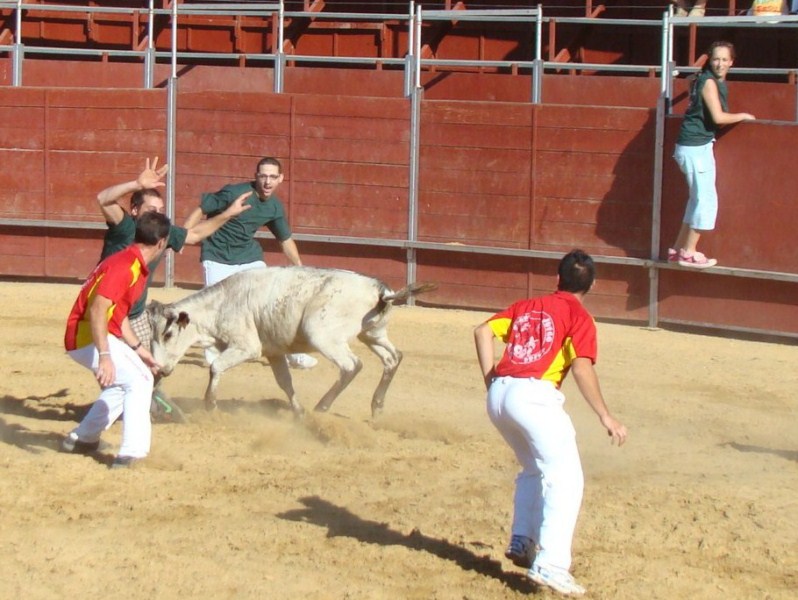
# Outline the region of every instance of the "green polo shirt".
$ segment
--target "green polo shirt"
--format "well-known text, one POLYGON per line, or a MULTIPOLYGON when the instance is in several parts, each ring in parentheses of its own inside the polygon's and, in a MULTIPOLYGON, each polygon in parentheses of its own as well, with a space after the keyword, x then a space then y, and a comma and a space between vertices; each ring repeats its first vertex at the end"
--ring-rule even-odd
POLYGON ((718 126, 714 122, 710 112, 703 101, 702 92, 704 87, 709 78, 714 78, 717 85, 721 105, 724 112, 728 112, 728 89, 726 83, 714 76, 712 72, 708 70, 702 72, 695 81, 690 92, 690 102, 681 127, 679 136, 676 143, 683 146, 701 146, 709 143, 714 139, 718 126))
POLYGON ((202 211, 209 219, 222 212, 239 196, 247 191, 253 192, 244 203, 252 207, 227 222, 214 233, 203 241, 200 260, 207 260, 230 265, 243 264, 263 260, 263 249, 254 237, 258 229, 265 225, 279 242, 283 242, 291 237, 291 231, 286 218, 284 206, 274 194, 268 200, 261 200, 255 191, 253 182, 246 182, 226 186, 216 193, 203 194, 200 205, 202 211))
MULTIPOLYGON (((100 259, 101 261, 134 243, 135 239, 136 221, 126 212, 123 218, 117 225, 106 223, 107 227, 100 259)), ((134 318, 140 315, 145 309, 147 298, 147 292, 163 254, 161 254, 157 259, 148 264, 149 273, 146 285, 142 294, 138 301, 131 306, 129 313, 129 318, 134 318)), ((179 252, 184 246, 187 235, 187 229, 172 224, 169 231, 167 247, 179 252)))

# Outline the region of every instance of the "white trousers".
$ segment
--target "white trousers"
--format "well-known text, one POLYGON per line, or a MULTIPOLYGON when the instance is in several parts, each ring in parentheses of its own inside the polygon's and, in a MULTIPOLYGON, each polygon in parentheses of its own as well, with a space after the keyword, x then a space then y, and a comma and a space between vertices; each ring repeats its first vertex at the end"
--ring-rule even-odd
POLYGON ((572 422, 563 408, 564 396, 550 382, 510 377, 501 377, 494 380, 488 391, 487 408, 490 419, 513 450, 522 468, 516 480, 512 534, 526 536, 536 541, 540 547, 536 563, 569 570, 571 563, 571 545, 583 494, 583 474, 572 422))
MULTIPOLYGON (((153 376, 150 370, 129 346, 114 336, 109 334, 108 339, 109 349, 115 369, 115 379, 113 384, 103 389, 85 417, 73 431, 81 441, 92 443, 98 441, 103 431, 107 430, 124 411, 122 440, 118 455, 136 458, 144 458, 149 453, 151 442, 151 425, 149 413, 153 384, 153 376)), ((93 343, 82 348, 67 352, 71 358, 94 373, 98 369, 99 355, 93 343)))
POLYGON ((204 272, 205 286, 208 287, 227 278, 235 273, 255 268, 261 268, 266 267, 265 261, 255 261, 250 263, 230 265, 207 260, 203 260, 202 264, 204 272))

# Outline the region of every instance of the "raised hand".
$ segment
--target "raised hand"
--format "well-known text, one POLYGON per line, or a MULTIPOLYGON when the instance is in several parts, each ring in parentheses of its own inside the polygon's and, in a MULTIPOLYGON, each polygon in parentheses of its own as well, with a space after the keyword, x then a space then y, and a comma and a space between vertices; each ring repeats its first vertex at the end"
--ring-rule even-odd
POLYGON ((228 207, 225 211, 230 218, 232 218, 250 209, 251 205, 245 204, 245 201, 252 195, 252 191, 247 191, 235 199, 228 207))
POLYGON ((164 164, 161 168, 157 168, 158 161, 158 157, 154 157, 151 164, 150 158, 146 159, 145 167, 138 177, 137 182, 141 189, 152 189, 162 187, 166 185, 162 180, 168 172, 169 166, 164 164))

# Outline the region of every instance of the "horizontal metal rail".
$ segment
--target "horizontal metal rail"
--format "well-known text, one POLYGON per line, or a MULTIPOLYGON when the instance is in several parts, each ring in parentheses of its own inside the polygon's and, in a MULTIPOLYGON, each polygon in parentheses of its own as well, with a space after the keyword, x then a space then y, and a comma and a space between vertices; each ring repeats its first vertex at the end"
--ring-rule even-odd
MULTIPOLYGON (((292 239, 313 243, 350 245, 438 251, 501 256, 558 260, 562 258, 562 252, 465 244, 454 242, 431 242, 400 239, 311 234, 294 234, 292 239)), ((50 229, 89 230, 106 230, 107 224, 100 222, 70 221, 59 221, 35 219, 16 219, 0 218, 0 227, 50 229)), ((701 271, 707 274, 798 283, 798 273, 779 272, 733 267, 713 267, 701 271)), ((597 263, 622 265, 637 267, 684 271, 684 268, 665 261, 657 261, 640 258, 605 255, 591 255, 597 263)), ((254 236, 259 239, 274 239, 273 235, 259 230, 254 236)))
POLYGON ((731 17, 705 17, 695 18, 674 16, 670 18, 671 24, 683 26, 695 25, 702 28, 709 27, 735 28, 740 27, 750 28, 751 24, 758 25, 763 25, 769 27, 786 27, 793 28, 798 26, 798 16, 791 15, 757 16, 742 15, 731 17))
POLYGON ((424 9, 423 14, 424 20, 453 21, 471 21, 510 22, 517 23, 519 19, 534 22, 540 11, 536 9, 523 9, 515 10, 511 9, 501 10, 480 10, 476 9, 458 10, 428 10, 424 9))
MULTIPOLYGON (((181 4, 172 9, 137 7, 78 6, 63 4, 38 4, 19 2, 0 2, 0 8, 39 12, 60 12, 112 14, 192 15, 215 16, 270 16, 279 13, 280 3, 213 3, 198 5, 181 4)), ((517 22, 539 17, 543 23, 573 24, 577 25, 663 28, 661 20, 546 16, 536 9, 499 10, 470 10, 425 10, 422 17, 426 21, 496 21, 517 22)), ((669 17, 670 24, 677 26, 720 27, 750 27, 755 24, 771 27, 798 27, 798 15, 760 17, 746 16, 724 17, 669 17)), ((406 22, 411 19, 410 15, 401 13, 370 13, 283 11, 282 19, 387 21, 406 22)), ((662 65, 628 65, 545 61, 542 65, 543 70, 645 73, 662 73, 662 65)), ((420 59, 421 67, 486 68, 516 68, 534 70, 535 60, 508 61, 441 59, 420 59)), ((276 60, 277 54, 243 53, 181 52, 174 49, 154 53, 158 59, 174 58, 192 60, 276 60)), ((64 48, 25 45, 24 54, 48 54, 88 56, 145 57, 146 52, 133 50, 64 48)), ((371 57, 336 57, 290 54, 284 59, 293 63, 322 62, 344 64, 406 65, 404 58, 371 57)), ((749 75, 778 76, 795 74, 797 69, 763 68, 735 68, 735 73, 749 75)), ((694 67, 675 65, 678 72, 691 72, 694 67)), ((1 45, 0 51, 14 51, 14 45, 1 45)))

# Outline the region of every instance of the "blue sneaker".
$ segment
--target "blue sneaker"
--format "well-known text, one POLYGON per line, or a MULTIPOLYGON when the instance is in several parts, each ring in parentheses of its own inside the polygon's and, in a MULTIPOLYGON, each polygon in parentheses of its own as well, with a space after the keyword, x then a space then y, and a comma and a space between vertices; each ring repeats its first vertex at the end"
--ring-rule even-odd
POLYGON ((110 466, 110 469, 129 469, 134 467, 139 460, 139 459, 133 457, 127 456, 116 456, 110 466))
POLYGON ((70 432, 62 441, 60 448, 61 452, 87 455, 97 452, 100 448, 100 441, 90 442, 81 441, 74 432, 70 432))
POLYGON ((510 543, 505 552, 505 557, 509 559, 516 566, 527 569, 531 567, 534 559, 535 547, 535 542, 529 537, 518 535, 512 535, 510 543))
POLYGON ((534 564, 530 569, 527 575, 530 580, 539 585, 549 587, 562 594, 567 595, 580 596, 585 594, 586 590, 583 586, 579 585, 567 570, 538 564, 534 564))

